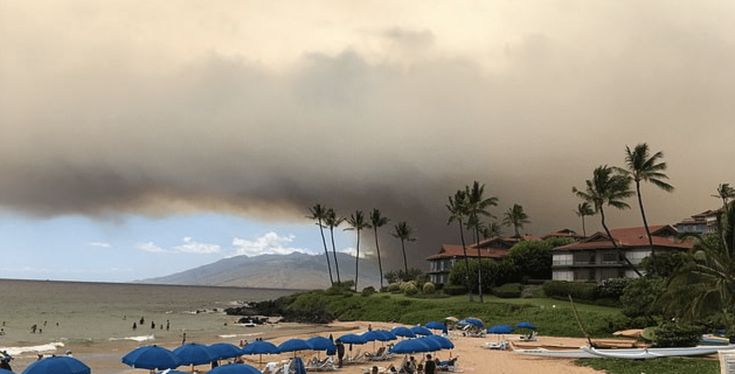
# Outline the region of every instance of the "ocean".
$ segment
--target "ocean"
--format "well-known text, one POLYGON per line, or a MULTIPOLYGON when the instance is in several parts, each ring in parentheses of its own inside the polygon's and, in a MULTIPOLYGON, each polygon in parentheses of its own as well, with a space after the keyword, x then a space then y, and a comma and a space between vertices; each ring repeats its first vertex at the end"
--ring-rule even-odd
POLYGON ((4 350, 20 359, 15 362, 27 361, 39 352, 60 354, 70 349, 94 352, 94 347, 129 347, 141 344, 169 344, 180 343, 185 332, 188 341, 227 339, 232 341, 260 335, 266 327, 247 328, 235 324, 237 317, 225 315, 222 309, 251 301, 260 301, 290 294, 293 290, 262 289, 186 286, 14 280, 0 280, 0 351, 4 350), (134 321, 138 328, 132 329, 134 321), (31 331, 34 324, 37 332, 31 331))

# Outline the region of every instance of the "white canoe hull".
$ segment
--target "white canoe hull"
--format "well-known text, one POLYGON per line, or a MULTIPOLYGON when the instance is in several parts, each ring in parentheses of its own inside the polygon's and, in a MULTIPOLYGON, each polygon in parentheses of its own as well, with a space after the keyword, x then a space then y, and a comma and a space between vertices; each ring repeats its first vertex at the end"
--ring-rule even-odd
POLYGON ((515 349, 512 351, 516 354, 539 357, 554 358, 576 359, 579 358, 594 358, 599 357, 591 353, 586 352, 581 349, 551 350, 543 348, 536 348, 534 349, 515 349))
POLYGON ((589 347, 582 347, 581 350, 592 355, 597 357, 639 360, 660 358, 669 357, 681 357, 704 356, 718 353, 720 351, 726 351, 735 349, 735 345, 729 345, 727 346, 702 346, 674 348, 655 348, 633 349, 597 349, 589 347))

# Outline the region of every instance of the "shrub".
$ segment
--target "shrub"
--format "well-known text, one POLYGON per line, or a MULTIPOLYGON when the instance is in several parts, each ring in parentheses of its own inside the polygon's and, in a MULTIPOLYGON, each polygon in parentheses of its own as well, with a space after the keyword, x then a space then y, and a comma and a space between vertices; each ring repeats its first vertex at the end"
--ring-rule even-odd
POLYGON ((538 279, 551 279, 552 251, 553 247, 545 241, 535 240, 529 240, 527 241, 522 241, 516 244, 509 250, 507 260, 515 267, 516 280, 521 280, 517 277, 524 277, 538 279))
POLYGON ((566 299, 569 294, 575 299, 591 301, 597 299, 598 286, 594 283, 573 282, 563 281, 549 281, 544 284, 543 288, 545 295, 552 297, 560 297, 566 299))
POLYGON ((493 288, 492 293, 496 296, 502 298, 520 298, 523 288, 521 284, 515 283, 508 283, 499 287, 493 288))
POLYGON ((370 286, 369 287, 365 287, 361 292, 362 296, 369 296, 375 293, 376 293, 376 291, 374 287, 370 286))
POLYGON ((398 283, 390 283, 387 287, 387 291, 392 292, 399 292, 400 290, 400 284, 398 283))
POLYGON ((469 265, 469 273, 465 261, 458 261, 452 268, 449 275, 449 283, 455 285, 461 285, 466 287, 467 281, 467 275, 469 275, 469 282, 472 292, 478 292, 478 273, 481 266, 482 270, 482 286, 485 291, 497 285, 503 284, 508 282, 515 277, 515 271, 511 263, 507 261, 497 261, 488 259, 484 259, 480 262, 475 259, 468 261, 469 265))
POLYGON ((657 303, 657 299, 663 294, 665 288, 664 281, 659 278, 648 278, 644 277, 631 280, 624 290, 620 298, 622 306, 622 313, 630 318, 643 317, 653 320, 655 316, 661 315, 662 311, 660 307, 657 303))
POLYGON ((600 298, 619 299, 622 295, 624 290, 630 282, 632 280, 628 278, 611 278, 613 279, 608 279, 601 282, 598 288, 598 297, 600 298))
POLYGON ((424 294, 434 294, 435 290, 436 292, 436 287, 433 283, 429 282, 425 282, 422 288, 424 294))
MULTIPOLYGON (((687 258, 685 253, 677 252, 659 252, 655 254, 656 264, 656 268, 657 272, 655 274, 662 277, 669 277, 687 263, 687 258)), ((646 274, 654 274, 652 255, 644 258, 641 263, 641 267, 645 270, 646 274)))
POLYGON ((395 283, 403 281, 415 281, 420 284, 422 284, 428 281, 428 276, 424 272, 419 269, 415 268, 409 268, 407 273, 403 270, 398 270, 390 271, 384 274, 384 278, 390 283, 395 283))
POLYGON ((521 297, 524 298, 543 298, 547 295, 545 295, 543 290, 543 286, 539 285, 526 285, 523 289, 521 293, 521 297))
POLYGON ((406 293, 406 289, 412 286, 418 290, 417 286, 416 288, 416 283, 413 281, 410 281, 406 282, 401 282, 399 288, 401 292, 406 293))
POLYGON ((552 249, 561 246, 569 244, 576 242, 576 240, 572 238, 560 237, 551 237, 546 239, 543 241, 552 247, 552 249))
POLYGON ((681 323, 667 322, 658 326, 655 330, 655 347, 688 347, 695 346, 700 342, 703 331, 704 330, 700 327, 681 323))
POLYGON ((411 296, 415 295, 418 293, 418 289, 414 283, 412 282, 406 282, 407 284, 403 289, 403 291, 406 295, 411 296))
POLYGON ((445 294, 453 296, 458 295, 462 295, 467 293, 467 289, 463 286, 459 285, 454 285, 451 284, 444 286, 442 290, 445 294))

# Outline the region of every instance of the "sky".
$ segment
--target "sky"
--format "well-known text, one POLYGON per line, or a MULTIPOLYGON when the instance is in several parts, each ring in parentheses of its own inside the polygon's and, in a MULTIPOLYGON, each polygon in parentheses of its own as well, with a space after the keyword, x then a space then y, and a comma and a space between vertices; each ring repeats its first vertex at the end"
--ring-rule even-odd
MULTIPOLYGON (((702 2, 570 0, 528 2, 508 1, 308 1, 115 1, 70 0, 33 2, 8 0, 0 2, 0 250, 0 276, 46 279, 130 280, 172 272, 233 255, 242 247, 252 255, 283 247, 319 253, 319 232, 304 216, 308 207, 319 201, 347 215, 356 209, 380 208, 395 222, 406 220, 416 228, 417 241, 408 248, 412 263, 418 265, 443 242, 455 241, 456 231, 446 226, 445 197, 474 180, 486 183, 486 192, 499 198, 496 216, 514 203, 522 204, 533 221, 523 231, 539 234, 563 227, 579 228, 571 186, 581 186, 598 164, 621 165, 625 146, 647 141, 654 150, 663 150, 675 192, 670 194, 647 187, 644 191, 651 223, 670 223, 718 204, 709 196, 718 184, 733 180, 735 89, 735 2, 721 1, 702 2)), ((635 209, 610 214, 613 226, 640 224, 635 209)), ((384 233, 389 258, 397 257, 397 243, 384 233)), ((352 247, 350 234, 340 232, 340 248, 352 247)))

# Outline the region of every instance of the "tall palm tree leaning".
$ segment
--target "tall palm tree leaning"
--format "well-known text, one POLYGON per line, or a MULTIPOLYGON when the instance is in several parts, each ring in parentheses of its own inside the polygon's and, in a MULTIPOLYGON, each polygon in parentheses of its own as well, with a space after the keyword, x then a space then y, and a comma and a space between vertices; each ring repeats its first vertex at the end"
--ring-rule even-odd
POLYGON ((650 153, 648 143, 640 143, 633 149, 626 145, 625 168, 617 168, 620 172, 628 176, 634 181, 636 189, 636 193, 642 219, 650 247, 653 273, 657 274, 656 255, 653 240, 648 224, 643 203, 641 191, 641 182, 649 182, 655 186, 665 191, 672 192, 675 188, 666 181, 669 177, 664 172, 667 168, 667 164, 661 161, 664 155, 659 151, 652 155, 650 153))
POLYGON ((405 247, 405 242, 415 241, 417 239, 411 235, 413 235, 413 229, 404 221, 403 221, 394 226, 394 232, 392 235, 397 238, 400 239, 401 243, 403 257, 404 263, 404 275, 407 276, 408 272, 407 259, 405 247))
MULTIPOLYGON (((719 185, 716 191, 717 193, 711 196, 721 199, 723 204, 722 213, 717 215, 718 231, 722 239, 724 245, 726 248, 728 244, 725 236, 723 226, 727 222, 722 218, 728 210, 729 200, 735 198, 735 188, 731 187, 729 183, 724 183, 719 185)), ((731 244, 731 248, 735 248, 735 236, 734 236, 731 244)))
POLYGON ((521 239, 520 230, 525 224, 530 223, 529 217, 524 211, 523 207, 519 204, 515 204, 504 213, 503 223, 507 226, 512 226, 514 230, 514 234, 517 238, 521 239))
POLYGON ((356 244, 355 267, 355 281, 354 288, 356 292, 358 288, 359 270, 360 244, 360 234, 362 230, 369 227, 369 225, 365 219, 363 212, 361 210, 357 210, 346 219, 349 227, 344 230, 354 230, 356 233, 356 244))
POLYGON ((339 262, 338 264, 337 254, 334 237, 334 229, 339 227, 344 220, 344 218, 337 216, 335 211, 331 208, 329 208, 326 213, 324 223, 329 227, 333 254, 335 266, 335 270, 337 281, 337 283, 341 283, 339 268, 339 262))
POLYGON ((479 245, 480 238, 481 216, 488 217, 493 217, 488 210, 490 206, 497 206, 498 198, 493 196, 485 198, 484 193, 484 189, 485 185, 478 182, 474 181, 472 186, 466 186, 465 191, 467 198, 467 210, 468 216, 467 225, 473 229, 476 245, 478 260, 478 292, 481 304, 484 300, 482 286, 482 269, 481 262, 482 258, 481 249, 479 245))
POLYGON ((607 225, 604 207, 605 205, 620 209, 631 208, 623 199, 630 197, 633 193, 630 189, 630 184, 631 180, 629 176, 616 173, 614 168, 605 165, 594 168, 592 180, 586 180, 586 185, 585 190, 580 190, 575 187, 572 188, 572 192, 582 199, 592 204, 596 212, 600 214, 601 218, 601 223, 610 241, 617 252, 619 259, 625 262, 639 277, 642 276, 638 270, 622 252, 610 231, 607 225))
POLYGON ((369 226, 373 229, 374 233, 375 244, 379 268, 380 282, 380 288, 383 289, 383 276, 381 256, 380 251, 378 231, 381 227, 389 223, 390 221, 387 217, 383 216, 379 209, 373 209, 369 216, 370 224, 369 226))
POLYGON ((327 245, 324 233, 324 225, 323 221, 326 219, 327 209, 320 204, 316 204, 311 208, 309 209, 310 215, 306 217, 316 221, 316 223, 320 230, 321 237, 323 244, 325 255, 327 265, 329 274, 330 284, 334 286, 334 281, 332 273, 327 245))
POLYGON ((446 206, 450 214, 448 220, 447 225, 449 225, 453 222, 457 221, 460 234, 460 238, 463 250, 465 266, 465 286, 467 287, 469 300, 472 301, 473 298, 469 275, 470 268, 469 267, 469 260, 464 235, 464 223, 467 212, 467 200, 465 192, 462 190, 458 190, 452 198, 451 194, 448 198, 448 203, 446 206))
POLYGON ((585 217, 595 215, 594 211, 588 202, 585 201, 577 205, 577 209, 575 210, 575 214, 581 218, 582 222, 583 236, 587 238, 586 231, 585 217))

